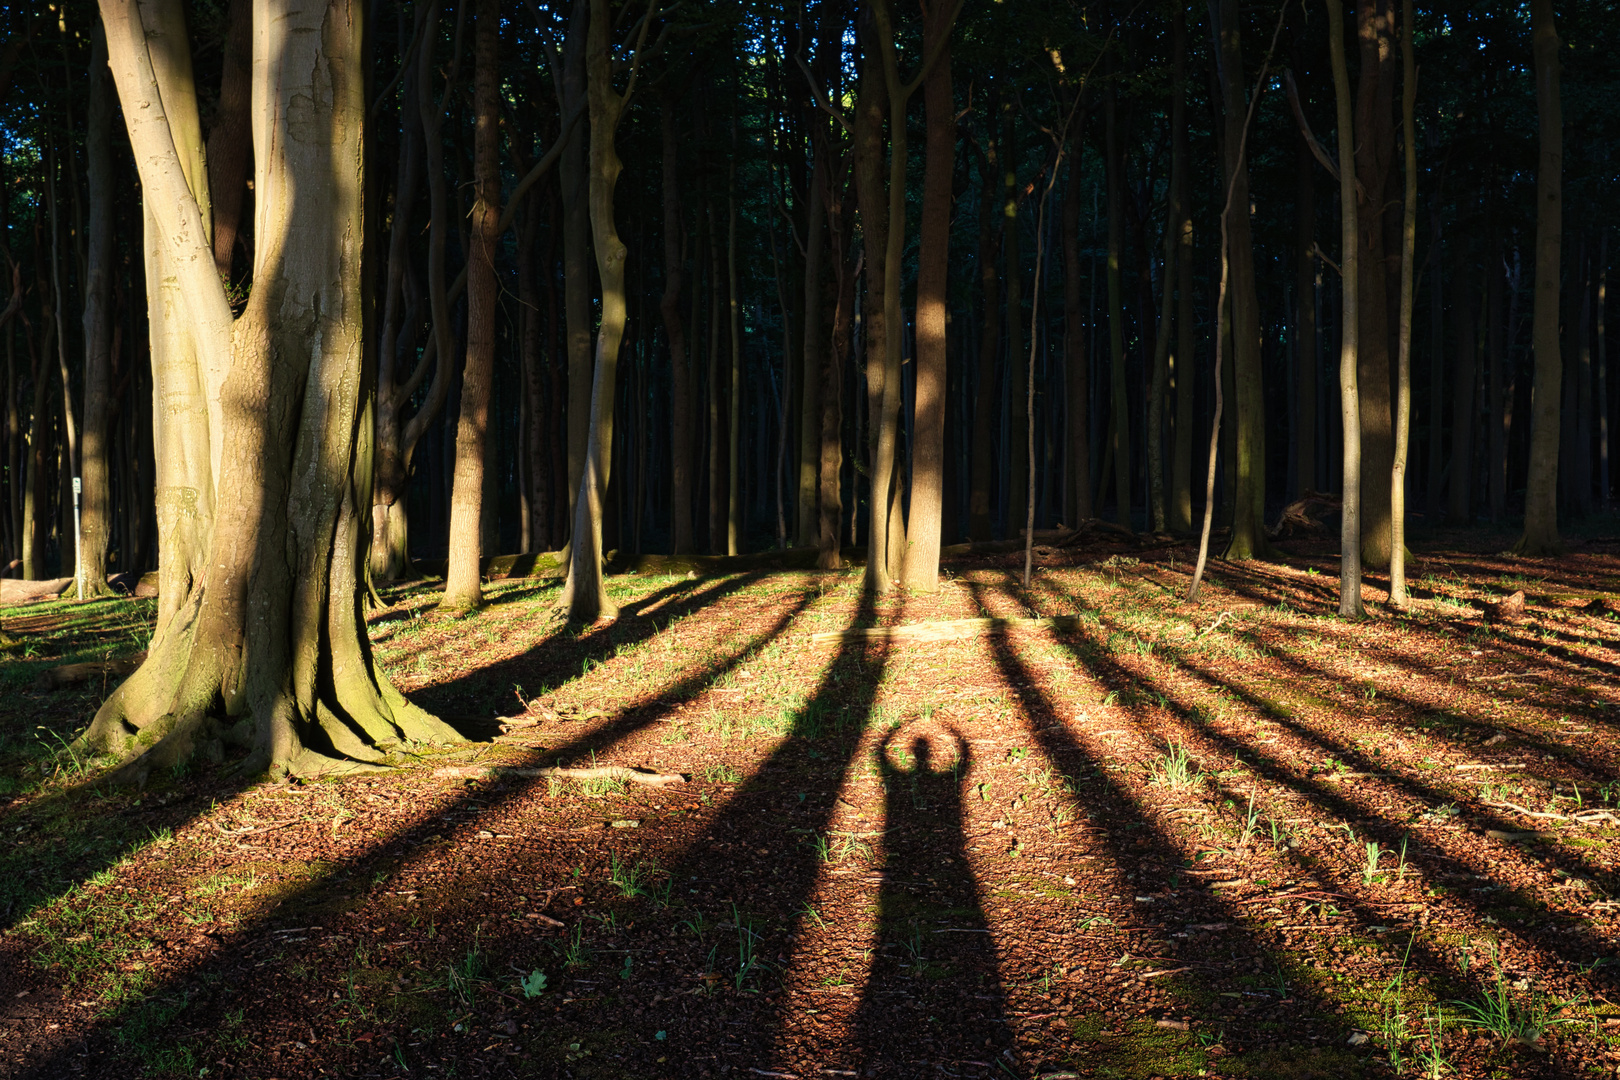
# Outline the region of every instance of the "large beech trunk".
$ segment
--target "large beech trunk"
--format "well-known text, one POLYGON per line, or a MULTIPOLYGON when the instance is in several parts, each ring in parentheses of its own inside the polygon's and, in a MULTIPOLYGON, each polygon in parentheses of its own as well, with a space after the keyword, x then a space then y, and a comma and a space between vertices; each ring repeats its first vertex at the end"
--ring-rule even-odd
POLYGON ((467 352, 461 387, 452 491, 446 581, 440 608, 465 611, 481 604, 480 560, 483 555, 485 481, 490 401, 494 370, 496 304, 500 286, 494 266, 500 198, 499 139, 498 0, 477 0, 475 31, 474 113, 474 204, 472 214, 472 243, 468 263, 467 352))
MULTIPOLYGON (((180 3, 107 0, 102 6, 110 57, 149 213, 148 264, 165 270, 173 288, 152 290, 154 354, 176 324, 184 324, 191 351, 169 351, 161 374, 207 388, 196 409, 164 408, 162 422, 180 431, 158 444, 172 482, 176 457, 191 447, 217 447, 218 479, 204 573, 186 581, 159 625, 145 663, 103 705, 81 742, 128 759, 118 776, 133 781, 201 752, 217 758, 226 742, 250 749, 246 768, 310 774, 370 767, 402 744, 454 741, 456 732, 405 701, 374 668, 362 622, 363 519, 370 502, 372 427, 362 344, 361 252, 365 98, 361 49, 363 13, 355 0, 262 0, 255 10, 253 120, 257 214, 252 299, 234 325, 206 232, 202 173, 188 147, 201 147, 185 105, 194 101, 180 3)), ((178 492, 169 484, 159 544, 196 538, 198 492, 178 492)))

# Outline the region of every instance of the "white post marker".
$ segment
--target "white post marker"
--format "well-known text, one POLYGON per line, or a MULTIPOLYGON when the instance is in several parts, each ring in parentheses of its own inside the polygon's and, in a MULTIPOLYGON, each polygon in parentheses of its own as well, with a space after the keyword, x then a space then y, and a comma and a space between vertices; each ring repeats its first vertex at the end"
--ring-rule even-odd
POLYGON ((81 478, 76 476, 72 482, 74 504, 73 508, 74 516, 75 540, 75 577, 77 596, 81 601, 84 597, 84 584, 81 548, 80 512, 81 478))

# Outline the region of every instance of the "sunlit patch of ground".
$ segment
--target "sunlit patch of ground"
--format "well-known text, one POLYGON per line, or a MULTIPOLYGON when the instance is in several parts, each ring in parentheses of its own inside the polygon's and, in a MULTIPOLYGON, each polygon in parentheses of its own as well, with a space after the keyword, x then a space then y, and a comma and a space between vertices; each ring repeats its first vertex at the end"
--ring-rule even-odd
MULTIPOLYGON (((1215 564, 1203 603, 1182 604, 1192 552, 1184 547, 1063 553, 1022 589, 1011 556, 963 564, 936 596, 863 600, 858 572, 612 579, 621 619, 583 632, 556 621, 554 582, 499 581, 481 613, 446 619, 424 585, 390 590, 370 626, 377 659, 412 698, 484 738, 394 775, 289 787, 249 784, 220 772, 180 769, 141 794, 75 791, 87 764, 46 750, 87 718, 103 688, 34 695, 17 676, 1 709, 11 801, 0 813, 0 1069, 19 1076, 636 1076, 1572 1076, 1612 1070, 1619 1059, 1615 839, 1620 836, 1620 612, 1613 555, 1596 543, 1562 561, 1529 563, 1459 550, 1416 566, 1412 610, 1352 624, 1333 616, 1336 562, 1311 550, 1278 564, 1215 564), (1080 615, 1078 631, 1028 631, 931 643, 812 642, 815 632, 984 616, 1080 615), (554 765, 630 765, 687 778, 667 787, 500 772, 554 765), (1527 620, 1489 625, 1482 604, 1522 588, 1527 620)), ((0 611, 7 632, 31 618, 38 664, 103 644, 148 614, 113 604, 85 626, 71 605, 0 611)))

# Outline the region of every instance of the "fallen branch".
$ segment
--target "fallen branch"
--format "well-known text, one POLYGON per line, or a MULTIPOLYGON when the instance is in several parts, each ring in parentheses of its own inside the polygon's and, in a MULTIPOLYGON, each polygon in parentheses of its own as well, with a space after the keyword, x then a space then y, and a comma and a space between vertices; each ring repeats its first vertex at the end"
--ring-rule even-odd
POLYGON ((133 673, 145 659, 147 653, 143 651, 130 658, 119 660, 98 661, 64 665, 45 670, 36 677, 33 688, 37 691, 52 691, 91 682, 98 678, 120 679, 133 673))
POLYGON ((558 766, 545 767, 489 766, 445 766, 434 770, 433 775, 437 778, 470 779, 484 779, 500 777, 517 777, 521 778, 556 777, 575 780, 606 779, 622 780, 653 786, 661 786, 684 783, 687 777, 678 773, 662 773, 622 766, 605 766, 570 768, 558 766))
POLYGON ((923 622, 898 626, 821 632, 811 635, 812 644, 820 645, 849 641, 888 642, 913 641, 924 642, 954 640, 1004 633, 1017 629, 1036 630, 1040 629, 1075 630, 1080 628, 1079 616, 1070 616, 1018 619, 988 618, 923 622))

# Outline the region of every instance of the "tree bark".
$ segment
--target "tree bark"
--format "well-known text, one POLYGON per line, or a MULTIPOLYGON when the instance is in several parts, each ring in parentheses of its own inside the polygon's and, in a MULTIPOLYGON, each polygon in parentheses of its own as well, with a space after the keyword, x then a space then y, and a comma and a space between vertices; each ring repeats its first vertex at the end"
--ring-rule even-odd
MULTIPOLYGON (((1183 169, 1180 203, 1183 210, 1177 242, 1177 263, 1178 303, 1176 319, 1177 341, 1174 356, 1176 419, 1169 526, 1171 532, 1187 534, 1192 528, 1191 490, 1196 386, 1194 291, 1194 239, 1190 198, 1190 169, 1183 169)), ((1184 111, 1181 124, 1174 128, 1171 138, 1181 144, 1180 155, 1187 161, 1187 125, 1184 111)))
POLYGON ((466 611, 481 605, 480 561, 484 554, 485 480, 490 401, 494 376, 495 318, 500 285, 494 267, 501 194, 499 147, 500 74, 498 64, 499 0, 476 0, 474 34, 474 199, 467 279, 467 347, 461 387, 452 489, 445 589, 439 605, 441 610, 466 611))
POLYGON ((1109 450, 1113 460, 1117 521, 1127 530, 1132 530, 1129 410, 1125 365, 1121 263, 1123 240, 1123 176, 1116 130, 1116 91, 1110 86, 1105 103, 1105 158, 1108 210, 1107 259, 1107 287, 1111 367, 1110 378, 1112 413, 1109 450))
POLYGON ((971 446, 969 536, 978 543, 992 539, 994 528, 993 486, 996 460, 996 420, 999 397, 996 358, 1000 342, 1000 281, 997 267, 1000 232, 994 226, 997 191, 1000 187, 999 162, 992 107, 986 127, 986 145, 981 166, 981 189, 977 262, 980 278, 981 314, 971 446))
POLYGON ((1390 555, 1390 480, 1393 457, 1393 423, 1391 393, 1391 306, 1398 294, 1398 231, 1391 210, 1399 205, 1394 185, 1395 169, 1394 96, 1396 61, 1394 42, 1394 0, 1356 0, 1356 24, 1360 46, 1360 67, 1355 116, 1357 137, 1354 159, 1361 237, 1358 264, 1358 350, 1362 467, 1361 473, 1362 559, 1367 566, 1387 567, 1390 555))
POLYGON ((1410 430, 1411 398, 1410 356, 1413 321, 1417 184, 1416 131, 1415 125, 1416 71, 1413 55, 1413 0, 1403 0, 1401 32, 1402 80, 1402 111, 1405 184, 1401 238, 1400 289, 1397 352, 1397 392, 1394 449, 1391 477, 1390 605, 1404 609, 1408 603, 1405 576, 1405 482, 1410 430))
POLYGON ((663 231, 665 278, 660 307, 671 361, 671 501, 672 553, 679 555, 693 552, 692 487, 692 420, 690 402, 690 376, 685 327, 680 314, 681 293, 684 286, 685 233, 679 186, 679 145, 675 119, 676 100, 666 95, 661 102, 663 231))
POLYGON ((1532 335, 1534 366, 1529 466, 1527 479, 1524 530, 1513 550, 1518 555, 1537 556, 1557 554, 1562 547, 1557 520, 1557 487, 1560 397, 1562 364, 1559 336, 1559 314, 1562 217, 1561 196, 1562 144, 1558 39, 1551 0, 1532 0, 1531 11, 1540 146, 1537 179, 1537 223, 1532 335))
POLYGON ((1349 619, 1364 616, 1361 583, 1362 504, 1360 399, 1358 385, 1359 291, 1359 256, 1360 234, 1355 171, 1352 167, 1355 144, 1351 100, 1344 48, 1344 19, 1341 0, 1327 0, 1331 59, 1335 92, 1340 189, 1342 297, 1340 316, 1341 343, 1339 377, 1341 398, 1342 450, 1341 560, 1339 614, 1349 619))
MULTIPOLYGON (((817 506, 820 489, 822 403, 820 399, 827 360, 826 322, 823 304, 827 242, 827 199, 830 186, 826 118, 812 115, 810 139, 811 164, 805 238, 803 321, 798 406, 798 463, 796 473, 795 546, 803 547, 817 544, 821 529, 817 506)), ((783 416, 784 431, 788 420, 783 416)))
POLYGON ((886 102, 877 43, 868 27, 862 36, 863 53, 855 111, 853 139, 854 166, 862 241, 866 259, 861 334, 865 352, 867 461, 869 525, 865 588, 880 592, 888 590, 886 549, 889 470, 885 470, 879 485, 878 458, 880 452, 887 341, 887 307, 884 294, 886 282, 888 203, 882 180, 883 151, 883 124, 886 102))
POLYGON ((1251 200, 1243 135, 1248 113, 1244 83, 1238 0, 1212 0, 1211 11, 1218 55, 1218 76, 1223 108, 1223 175, 1233 192, 1228 211, 1233 384, 1234 388, 1233 521, 1226 556, 1232 559, 1264 558, 1268 553, 1264 523, 1265 497, 1265 406, 1261 368, 1259 310, 1250 219, 1251 200))
MULTIPOLYGON (((585 55, 590 123, 589 186, 590 222, 603 297, 591 392, 590 438, 575 503, 568 578, 558 602, 574 621, 588 623, 615 617, 618 609, 607 596, 602 568, 603 505, 607 495, 612 447, 617 364, 626 322, 625 279, 626 247, 618 235, 614 219, 614 191, 622 166, 616 151, 616 129, 635 85, 634 65, 624 93, 615 90, 611 11, 608 0, 591 0, 585 55)), ((650 14, 640 27, 634 55, 638 62, 650 21, 650 14)))
POLYGON ((1473 421, 1476 410, 1477 366, 1476 320, 1473 308, 1474 298, 1463 251, 1459 247, 1453 281, 1453 320, 1457 325, 1454 382, 1452 400, 1452 431, 1446 520, 1453 525, 1465 525, 1471 520, 1471 500, 1473 484, 1473 421))
POLYGON ((1008 438, 1008 456, 1006 500, 1006 532, 1009 538, 1016 537, 1026 520, 1030 481, 1027 448, 1031 421, 1026 394, 1029 372, 1023 314, 1021 238, 1019 215, 1021 199, 1017 181, 1018 143, 1013 108, 1004 107, 1001 147, 1002 183, 1001 252, 1003 263, 1004 320, 1006 343, 1008 438))
MULTIPOLYGON (((193 185, 205 190, 201 168, 188 177, 168 108, 195 96, 187 69, 182 80, 173 59, 188 56, 179 5, 140 7, 132 0, 106 0, 102 7, 111 61, 148 207, 180 297, 204 374, 217 362, 228 371, 217 394, 221 470, 217 516, 206 556, 209 570, 182 595, 178 613, 160 626, 144 665, 105 702, 81 742, 129 758, 117 777, 140 783, 151 770, 186 761, 196 750, 217 759, 226 741, 250 749, 246 767, 307 775, 369 767, 401 743, 454 741, 455 732, 406 702, 373 667, 361 616, 362 515, 370 500, 372 422, 362 344, 361 250, 365 112, 361 11, 349 0, 263 0, 257 5, 253 85, 257 221, 252 296, 234 327, 193 185)), ((216 402, 188 421, 206 432, 216 402)), ((174 518, 159 525, 172 538, 174 518)))
POLYGON ((93 38, 89 79, 89 98, 85 138, 89 210, 87 229, 87 278, 84 284, 83 334, 85 351, 84 382, 84 411, 81 450, 81 474, 83 482, 82 526, 79 560, 82 597, 106 594, 106 564, 111 528, 111 482, 109 462, 109 418, 112 383, 112 278, 114 266, 111 128, 115 92, 108 67, 105 35, 98 24, 93 38))
POLYGON ((1315 278, 1317 271, 1315 248, 1316 199, 1313 156, 1302 133, 1296 153, 1296 210, 1293 338, 1294 342, 1295 399, 1294 436, 1296 459, 1296 497, 1317 489, 1316 443, 1317 375, 1315 278))
POLYGON ((743 522, 740 448, 741 430, 741 341, 737 262, 737 228, 738 218, 735 182, 736 130, 733 126, 733 156, 728 169, 727 287, 729 344, 729 373, 727 378, 728 420, 727 426, 728 470, 726 549, 728 555, 739 555, 743 522))
MULTIPOLYGON (((592 291, 590 263, 591 221, 589 204, 587 133, 584 124, 571 130, 559 164, 563 211, 565 353, 567 357, 567 464, 568 522, 573 523, 591 432, 593 410, 592 291)), ((560 89, 562 114, 569 115, 587 99, 586 51, 591 17, 595 7, 591 0, 575 0, 563 48, 560 89)))
POLYGON ((927 593, 937 591, 944 499, 945 448, 944 444, 947 389, 946 318, 951 210, 956 138, 949 39, 949 5, 937 0, 924 13, 924 51, 936 56, 923 87, 926 116, 925 171, 918 246, 915 348, 916 371, 912 479, 903 582, 908 588, 927 593))
MULTIPOLYGON (((1147 455, 1148 459, 1150 530, 1157 533, 1168 530, 1164 458, 1164 419, 1167 407, 1173 317, 1175 309, 1177 250, 1182 230, 1181 221, 1186 212, 1182 197, 1185 185, 1186 157, 1185 137, 1178 139, 1172 134, 1171 171, 1167 190, 1166 223, 1162 239, 1163 265, 1161 277, 1161 305, 1155 341, 1147 417, 1147 455)), ((1173 20, 1172 73, 1170 120, 1172 132, 1185 127, 1186 55, 1185 11, 1178 7, 1173 20)))

